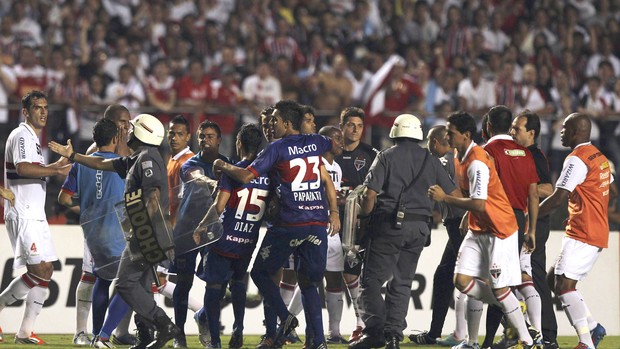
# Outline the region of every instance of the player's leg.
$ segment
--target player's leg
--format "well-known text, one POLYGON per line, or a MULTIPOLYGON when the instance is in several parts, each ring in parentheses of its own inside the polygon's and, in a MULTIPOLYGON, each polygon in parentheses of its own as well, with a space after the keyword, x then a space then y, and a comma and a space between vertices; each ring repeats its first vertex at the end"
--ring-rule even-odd
POLYGON ((249 255, 232 261, 233 275, 229 282, 229 286, 231 293, 232 303, 234 316, 233 331, 229 343, 229 348, 234 349, 241 348, 243 345, 243 339, 244 321, 247 292, 247 272, 249 264, 251 260, 251 255, 249 255))
POLYGON ((295 287, 297 284, 297 276, 294 267, 293 256, 291 255, 288 259, 288 263, 285 263, 285 266, 282 271, 282 278, 279 284, 280 294, 284 302, 287 307, 289 306, 292 300, 295 291, 295 287))
POLYGON ((185 323, 186 323, 190 297, 189 294, 192 287, 196 268, 196 261, 199 250, 195 250, 193 251, 176 256, 173 264, 169 271, 172 273, 177 272, 177 281, 176 286, 172 292, 172 297, 173 303, 175 324, 179 327, 180 333, 176 341, 185 342, 185 323))
POLYGON ((88 335, 87 323, 93 299, 93 289, 96 278, 92 273, 85 271, 84 270, 76 289, 76 329, 73 340, 73 343, 77 345, 89 345, 91 340, 88 335))
POLYGON ((231 259, 222 256, 210 250, 206 250, 206 252, 203 256, 203 269, 199 276, 202 280, 206 282, 204 301, 204 307, 206 314, 210 332, 211 338, 208 348, 221 348, 220 327, 221 301, 224 297, 227 283, 232 275, 231 259))
POLYGON ((344 344, 349 343, 342 336, 340 330, 340 323, 342 319, 343 307, 343 286, 344 286, 342 273, 344 269, 345 258, 339 233, 327 238, 328 247, 327 252, 327 259, 325 275, 326 286, 325 287, 325 301, 329 319, 328 322, 329 323, 327 343, 336 344, 344 344))

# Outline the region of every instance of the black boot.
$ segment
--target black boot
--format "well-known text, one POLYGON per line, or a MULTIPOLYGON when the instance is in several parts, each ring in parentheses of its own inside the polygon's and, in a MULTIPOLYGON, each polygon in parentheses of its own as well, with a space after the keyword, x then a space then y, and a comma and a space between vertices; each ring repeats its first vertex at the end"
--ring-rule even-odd
POLYGON ((154 341, 154 330, 152 324, 139 315, 135 313, 135 321, 138 332, 137 339, 136 343, 129 349, 146 349, 149 344, 154 341))
POLYGON ((164 314, 157 317, 154 322, 156 327, 157 333, 156 340, 149 344, 146 348, 149 349, 159 349, 165 346, 167 342, 174 338, 181 332, 179 328, 174 324, 168 316, 164 314))

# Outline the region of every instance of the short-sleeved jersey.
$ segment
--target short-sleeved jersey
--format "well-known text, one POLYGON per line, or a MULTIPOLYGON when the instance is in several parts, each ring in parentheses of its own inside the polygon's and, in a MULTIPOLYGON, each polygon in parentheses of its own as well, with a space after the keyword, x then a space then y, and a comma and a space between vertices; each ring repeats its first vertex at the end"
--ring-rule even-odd
POLYGON ((322 154, 330 150, 332 146, 331 140, 326 137, 314 134, 308 135, 297 134, 288 136, 269 144, 247 168, 257 177, 268 174, 275 188, 275 192, 279 199, 280 207, 278 217, 272 222, 274 226, 327 225, 328 219, 327 213, 328 209, 324 186, 321 180, 322 154))
POLYGON ((468 221, 469 229, 476 234, 489 233, 503 239, 518 231, 516 217, 500 181, 492 158, 479 146, 472 142, 462 159, 460 163, 455 163, 459 185, 464 197, 486 200, 484 212, 478 212, 470 211, 468 221))
POLYGON ((371 189, 378 193, 376 209, 376 213, 393 214, 399 206, 399 198, 405 207, 405 213, 431 216, 434 203, 427 195, 428 188, 432 185, 438 184, 445 192, 449 193, 455 190, 456 186, 442 166, 438 159, 416 143, 409 141, 405 141, 380 152, 375 159, 366 178, 365 184, 371 189), (418 174, 418 178, 413 187, 408 188, 418 174), (427 162, 423 165, 425 157, 427 162), (402 194, 405 189, 406 193, 402 194))
POLYGON ((565 160, 561 174, 556 184, 556 188, 564 189, 570 192, 568 207, 569 216, 566 228, 566 235, 576 240, 601 248, 607 248, 609 235, 608 211, 609 197, 609 187, 615 178, 611 173, 608 159, 594 146, 590 142, 577 145, 565 160))
MULTIPOLYGON (((72 196, 78 195, 81 214, 80 219, 85 237, 94 256, 100 253, 109 256, 120 256, 125 245, 122 231, 117 216, 114 212, 115 204, 123 200, 124 181, 117 173, 113 172, 92 169, 82 165, 74 163, 61 188, 62 191, 72 196), (106 232, 104 237, 101 232, 103 228, 106 232), (92 214, 85 215, 88 210, 92 214), (96 213, 100 216, 92 216, 96 213), (97 246, 96 250, 92 247, 97 246), (95 224, 87 224, 90 222, 95 224)), ((116 158, 120 156, 111 152, 96 152, 91 155, 108 159, 116 158)), ((96 263, 102 259, 95 258, 96 263)))
MULTIPOLYGON (((224 174, 218 184, 220 192, 226 192, 230 193, 230 197, 222 214, 224 234, 218 241, 209 246, 210 249, 222 255, 234 258, 239 258, 243 256, 251 255, 258 241, 259 231, 265 211, 270 189, 269 185, 270 181, 267 176, 261 176, 254 179, 249 184, 240 184, 224 174)), ((243 160, 238 163, 235 166, 244 168, 250 164, 248 160, 243 160)))
POLYGON ((528 149, 518 144, 508 135, 499 135, 491 138, 483 149, 494 159, 495 167, 503 187, 512 207, 519 210, 526 211, 527 207, 529 188, 530 184, 534 183, 538 183, 539 179, 536 170, 536 166, 532 155, 528 149))
POLYGON ((125 193, 129 193, 139 189, 146 193, 150 190, 156 188, 160 190, 160 207, 164 213, 169 213, 168 184, 164 162, 157 148, 153 146, 141 146, 132 154, 128 156, 112 159, 114 168, 121 178, 125 178, 125 193))
POLYGON ((4 216, 6 220, 8 214, 12 213, 23 219, 27 219, 46 220, 45 212, 46 184, 45 178, 31 178, 23 177, 17 174, 16 165, 20 163, 31 163, 37 165, 44 165, 44 159, 41 146, 38 138, 34 130, 23 121, 18 127, 11 132, 7 140, 5 150, 5 175, 4 179, 7 188, 13 192, 15 196, 15 205, 11 205, 8 201, 4 201, 4 216))
POLYGON ((182 165, 195 154, 188 147, 169 159, 167 166, 168 187, 169 191, 168 193, 170 205, 170 216, 172 227, 176 221, 176 216, 180 202, 181 182, 181 178, 180 174, 182 165))
POLYGON ((339 156, 335 160, 341 167, 343 175, 341 184, 343 188, 352 189, 364 183, 367 174, 374 160, 378 153, 378 150, 367 144, 363 143, 361 143, 352 151, 345 151, 339 156))
MULTIPOLYGON (((217 178, 213 171, 213 163, 205 161, 201 158, 201 154, 202 153, 198 152, 184 163, 181 168, 181 178, 184 183, 191 179, 188 174, 195 170, 200 171, 204 175, 212 179, 217 180, 217 178)), ((219 159, 231 164, 233 162, 227 157, 223 155, 219 154, 219 159)))
POLYGON ((335 190, 337 191, 341 190, 342 172, 342 170, 339 164, 334 160, 331 164, 324 158, 323 159, 323 164, 325 167, 331 178, 333 183, 334 183, 335 190))

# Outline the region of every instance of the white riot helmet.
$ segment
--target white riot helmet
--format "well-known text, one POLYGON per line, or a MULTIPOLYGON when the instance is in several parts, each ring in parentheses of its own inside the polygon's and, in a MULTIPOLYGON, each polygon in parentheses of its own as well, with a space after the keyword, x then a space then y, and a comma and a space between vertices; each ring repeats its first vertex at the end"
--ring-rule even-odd
POLYGON ((401 114, 396 118, 392 127, 389 134, 389 138, 401 138, 399 137, 410 138, 419 140, 423 140, 423 133, 421 123, 419 119, 415 116, 411 114, 401 114))
POLYGON ((136 138, 144 143, 151 145, 157 146, 161 145, 164 138, 165 133, 165 129, 163 124, 157 118, 152 115, 148 114, 140 114, 130 121, 133 126, 133 132, 136 138))

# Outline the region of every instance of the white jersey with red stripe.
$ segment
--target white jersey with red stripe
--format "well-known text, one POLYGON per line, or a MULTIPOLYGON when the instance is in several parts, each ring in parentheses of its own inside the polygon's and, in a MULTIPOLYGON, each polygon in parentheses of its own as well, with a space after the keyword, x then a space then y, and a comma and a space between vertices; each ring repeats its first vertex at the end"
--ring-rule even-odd
POLYGON ((46 220, 45 210, 46 188, 45 178, 27 178, 18 175, 16 169, 17 164, 26 162, 34 164, 44 165, 44 159, 39 139, 33 129, 23 121, 17 128, 12 131, 7 140, 5 150, 5 175, 4 180, 6 185, 15 195, 15 205, 11 205, 7 200, 4 204, 4 217, 11 215, 11 219, 19 218, 23 219, 46 220))

